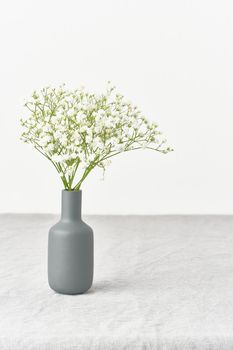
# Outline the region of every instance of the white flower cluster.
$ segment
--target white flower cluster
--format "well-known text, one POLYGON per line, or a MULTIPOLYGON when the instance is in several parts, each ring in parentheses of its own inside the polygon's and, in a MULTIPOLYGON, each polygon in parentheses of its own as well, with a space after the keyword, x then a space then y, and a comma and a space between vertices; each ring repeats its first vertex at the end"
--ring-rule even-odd
POLYGON ((47 87, 38 92, 34 92, 31 99, 25 105, 31 114, 25 119, 21 119, 21 123, 24 128, 21 139, 26 142, 33 144, 35 148, 51 161, 61 176, 65 189, 70 190, 78 190, 86 177, 95 166, 105 168, 110 162, 110 158, 122 152, 144 148, 152 149, 164 153, 171 151, 170 147, 165 147, 166 140, 162 140, 156 124, 148 122, 138 109, 129 102, 125 101, 123 96, 116 93, 114 87, 108 86, 106 93, 100 95, 88 93, 83 89, 71 91, 67 91, 64 85, 58 88, 47 87), (77 184, 72 186, 78 172, 79 178, 77 184))

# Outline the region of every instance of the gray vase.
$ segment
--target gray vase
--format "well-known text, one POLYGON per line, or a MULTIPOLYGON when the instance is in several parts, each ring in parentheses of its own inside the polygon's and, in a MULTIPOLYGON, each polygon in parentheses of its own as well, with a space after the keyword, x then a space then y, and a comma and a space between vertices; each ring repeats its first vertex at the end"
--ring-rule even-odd
POLYGON ((81 213, 82 197, 82 191, 70 191, 62 190, 62 211, 60 221, 51 228, 49 232, 48 249, 48 279, 50 287, 58 293, 67 294, 80 294, 85 292, 91 287, 93 279, 93 231, 87 224, 82 221, 81 213))

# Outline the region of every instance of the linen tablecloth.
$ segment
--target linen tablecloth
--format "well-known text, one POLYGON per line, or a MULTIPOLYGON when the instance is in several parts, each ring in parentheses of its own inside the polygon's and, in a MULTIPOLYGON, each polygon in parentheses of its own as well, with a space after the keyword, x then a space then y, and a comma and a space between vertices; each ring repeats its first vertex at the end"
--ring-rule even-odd
POLYGON ((14 215, 6 214, 0 216, 0 350, 7 350, 88 350, 138 350, 181 350, 185 349, 210 350, 233 350, 233 216, 91 216, 84 219, 94 228, 95 240, 95 262, 94 285, 87 294, 73 296, 60 295, 49 289, 47 282, 47 238, 48 230, 59 218, 53 215, 14 215))

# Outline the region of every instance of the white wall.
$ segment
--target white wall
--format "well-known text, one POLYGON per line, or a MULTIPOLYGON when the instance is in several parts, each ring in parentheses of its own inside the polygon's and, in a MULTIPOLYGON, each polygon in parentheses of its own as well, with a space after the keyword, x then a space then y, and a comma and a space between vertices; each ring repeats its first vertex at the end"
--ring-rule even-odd
POLYGON ((181 0, 140 0, 100 0, 96 1, 60 0, 11 0, 0 3, 0 145, 0 212, 58 212, 60 208, 60 181, 52 166, 31 148, 19 141, 19 118, 22 114, 23 101, 32 91, 45 85, 66 82, 69 87, 77 87, 83 84, 94 90, 104 88, 106 80, 111 80, 128 98, 135 103, 152 119, 159 123, 175 152, 166 156, 147 151, 122 155, 115 159, 106 173, 105 181, 100 181, 101 171, 94 172, 83 187, 84 213, 113 214, 203 213, 233 213, 233 160, 232 156, 233 142, 233 44, 232 1, 197 0, 193 1, 181 0))

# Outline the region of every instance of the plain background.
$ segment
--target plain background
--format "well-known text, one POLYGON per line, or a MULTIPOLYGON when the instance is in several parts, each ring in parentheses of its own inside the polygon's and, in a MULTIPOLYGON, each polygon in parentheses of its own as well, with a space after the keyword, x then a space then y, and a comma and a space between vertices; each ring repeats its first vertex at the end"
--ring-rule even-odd
POLYGON ((197 0, 193 1, 181 0, 139 1, 115 0, 81 1, 75 0, 57 1, 7 0, 0 3, 0 87, 1 91, 0 144, 0 212, 59 212, 61 183, 52 166, 29 146, 19 141, 20 130, 19 119, 24 113, 22 107, 24 100, 34 90, 49 84, 56 85, 64 82, 71 88, 83 85, 96 92, 104 88, 107 81, 111 80, 125 96, 142 109, 149 119, 157 122, 175 152, 166 156, 150 151, 139 151, 121 155, 115 158, 106 172, 103 182, 101 169, 91 174, 83 187, 84 212, 88 214, 126 214, 233 213, 233 161, 232 157, 233 141, 233 100, 233 1, 197 0))

